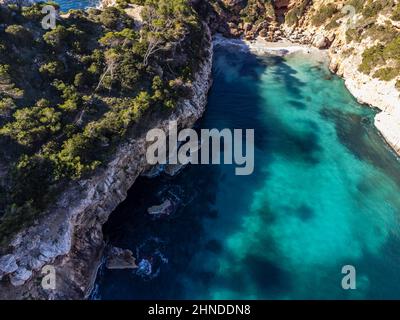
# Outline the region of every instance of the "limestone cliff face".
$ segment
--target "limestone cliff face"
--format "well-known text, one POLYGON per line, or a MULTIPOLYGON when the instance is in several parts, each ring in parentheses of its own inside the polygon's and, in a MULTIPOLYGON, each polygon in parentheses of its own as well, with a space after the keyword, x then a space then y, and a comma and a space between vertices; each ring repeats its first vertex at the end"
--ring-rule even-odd
POLYGON ((257 36, 268 37, 276 32, 279 32, 277 25, 274 9, 271 1, 259 0, 223 0, 219 1, 215 0, 201 1, 194 0, 196 6, 201 7, 200 11, 209 25, 212 32, 220 33, 228 37, 243 37, 251 39, 257 36))
POLYGON ((107 220, 112 211, 125 199, 130 188, 140 174, 149 169, 145 156, 147 147, 146 136, 148 129, 159 128, 168 131, 169 121, 176 120, 180 127, 190 127, 203 115, 207 101, 207 93, 211 85, 212 49, 211 35, 207 27, 208 31, 205 35, 208 45, 206 56, 201 64, 193 82, 193 97, 189 100, 181 101, 176 109, 170 116, 163 119, 149 119, 145 127, 136 135, 120 146, 113 159, 102 171, 98 172, 91 178, 69 188, 49 210, 45 217, 28 229, 16 235, 12 242, 7 255, 0 256, 0 299, 81 299, 86 297, 90 292, 102 256, 104 244, 102 230, 102 226, 107 220), (56 275, 56 290, 44 290, 41 285, 42 276, 41 271, 44 265, 50 265, 55 267, 56 275))

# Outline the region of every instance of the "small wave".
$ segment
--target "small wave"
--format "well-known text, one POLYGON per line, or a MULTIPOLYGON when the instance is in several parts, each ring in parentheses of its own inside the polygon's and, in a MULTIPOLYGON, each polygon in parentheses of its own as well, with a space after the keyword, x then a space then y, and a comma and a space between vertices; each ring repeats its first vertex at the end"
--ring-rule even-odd
POLYGON ((169 261, 165 254, 161 251, 160 247, 164 245, 165 242, 160 239, 156 237, 150 237, 136 249, 136 256, 139 261, 138 265, 138 269, 133 271, 133 274, 141 278, 145 281, 149 281, 154 279, 158 277, 161 271, 161 267, 169 263, 169 261))

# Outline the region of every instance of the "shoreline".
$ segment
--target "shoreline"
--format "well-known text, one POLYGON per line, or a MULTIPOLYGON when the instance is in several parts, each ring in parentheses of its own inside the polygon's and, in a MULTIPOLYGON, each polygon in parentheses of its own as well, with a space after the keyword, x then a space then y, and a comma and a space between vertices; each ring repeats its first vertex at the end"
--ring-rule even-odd
POLYGON ((275 42, 269 42, 259 37, 254 40, 234 39, 226 38, 218 34, 213 39, 215 46, 221 45, 222 46, 227 45, 239 47, 243 51, 259 55, 271 54, 283 56, 297 52, 301 52, 306 54, 319 61, 327 62, 330 67, 330 71, 342 78, 347 89, 356 100, 361 104, 367 105, 372 108, 376 108, 380 110, 376 115, 374 121, 374 125, 384 140, 390 147, 399 158, 400 156, 400 104, 396 107, 396 98, 400 101, 400 92, 396 92, 389 90, 389 86, 383 81, 378 80, 362 74, 352 68, 346 68, 344 74, 338 74, 332 67, 335 57, 331 56, 328 49, 319 49, 311 45, 295 43, 289 40, 282 40, 275 42), (376 93, 377 88, 382 92, 376 93), (382 99, 383 95, 387 99, 382 99))
POLYGON ((324 50, 318 49, 314 47, 302 44, 298 44, 287 40, 283 40, 275 42, 270 42, 265 40, 261 38, 257 38, 254 40, 236 39, 226 38, 220 34, 216 34, 213 39, 214 47, 219 45, 224 46, 228 45, 237 47, 239 50, 252 53, 256 55, 275 54, 284 56, 285 55, 297 52, 303 52, 308 54, 312 54, 321 58, 328 58, 328 50, 324 50))
MULTIPOLYGON (((11 239, 5 255, 0 254, 0 258, 5 258, 16 266, 14 271, 0 274, 0 299, 9 300, 25 298, 53 300, 74 299, 85 299, 90 295, 100 266, 104 244, 102 227, 116 207, 126 199, 129 190, 140 175, 151 167, 147 162, 145 157, 147 145, 146 136, 143 132, 128 139, 121 143, 105 167, 98 170, 92 175, 69 185, 34 224, 16 233, 11 239), (56 290, 46 290, 40 285, 42 277, 42 268, 46 265, 52 265, 57 271, 56 290), (25 277, 16 286, 11 282, 11 278, 21 274, 25 277)), ((182 100, 171 114, 158 118, 151 118, 147 124, 148 128, 143 128, 144 132, 154 128, 162 129, 167 132, 170 121, 177 121, 181 127, 192 127, 205 111, 208 93, 212 83, 212 66, 213 50, 210 31, 206 26, 204 37, 207 47, 192 80, 193 96, 182 100)))

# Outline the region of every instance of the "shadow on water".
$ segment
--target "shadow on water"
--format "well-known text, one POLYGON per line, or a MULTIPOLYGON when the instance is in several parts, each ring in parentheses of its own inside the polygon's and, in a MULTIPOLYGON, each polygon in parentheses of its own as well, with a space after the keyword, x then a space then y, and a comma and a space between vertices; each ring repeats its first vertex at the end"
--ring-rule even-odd
MULTIPOLYGON (((104 227, 104 232, 111 245, 131 249, 139 259, 153 257, 155 252, 162 257, 157 265, 157 272, 152 279, 143 278, 131 271, 114 271, 104 270, 98 278, 99 294, 103 299, 152 299, 207 298, 216 296, 210 291, 220 287, 222 292, 236 293, 235 298, 246 298, 250 291, 256 297, 273 298, 278 294, 285 296, 296 290, 293 275, 284 268, 277 240, 263 228, 251 234, 257 247, 245 253, 239 261, 227 248, 226 237, 243 227, 243 220, 250 212, 250 206, 254 193, 264 188, 270 179, 270 167, 276 157, 285 159, 291 163, 314 166, 320 163, 323 152, 319 122, 311 119, 299 119, 306 129, 301 131, 279 118, 275 111, 279 109, 264 94, 265 89, 260 84, 266 72, 271 72, 271 78, 282 86, 284 92, 290 92, 290 99, 283 107, 296 111, 306 111, 313 97, 305 96, 303 89, 307 84, 298 78, 297 71, 288 64, 283 57, 275 56, 258 57, 249 53, 239 52, 225 48, 215 48, 214 83, 209 95, 208 106, 204 116, 196 125, 197 129, 206 128, 255 129, 255 173, 248 177, 235 177, 231 166, 189 166, 176 177, 161 176, 155 179, 139 178, 128 194, 128 198, 114 212, 104 227), (166 199, 173 199, 178 208, 169 216, 158 219, 151 218, 147 212, 148 207, 162 203, 166 199), (227 272, 219 273, 221 259, 228 263, 227 272)), ((361 115, 351 114, 335 109, 324 108, 320 113, 323 119, 334 123, 340 142, 359 158, 380 168, 400 185, 399 165, 391 154, 383 151, 382 142, 361 115)), ((288 219, 294 217, 299 219, 299 223, 306 224, 314 220, 318 212, 306 202, 295 205, 281 205, 279 214, 284 214, 288 219)), ((263 199, 263 203, 251 213, 258 217, 262 226, 272 226, 279 217, 272 211, 267 199, 263 199)), ((309 72, 322 73, 318 65, 309 72)))
MULTIPOLYGON (((153 180, 140 178, 129 192, 128 198, 114 212, 104 228, 104 233, 112 245, 130 249, 134 252, 149 239, 158 239, 159 249, 168 260, 167 264, 161 266, 161 271, 155 280, 145 281, 129 271, 105 271, 99 282, 101 297, 105 299, 187 298, 195 298, 207 293, 207 284, 217 281, 231 290, 240 292, 240 281, 254 283, 262 295, 269 294, 279 287, 283 290, 289 290, 290 286, 289 276, 274 262, 260 256, 250 255, 241 263, 247 268, 245 275, 232 273, 216 280, 214 270, 206 264, 198 266, 196 255, 210 260, 213 255, 224 255, 224 248, 220 240, 208 238, 204 225, 205 220, 216 219, 221 213, 215 209, 215 197, 221 186, 225 188, 224 177, 220 167, 210 166, 191 166, 175 178, 162 176, 153 180), (180 199, 179 209, 170 217, 159 220, 152 220, 146 212, 147 208, 160 203, 171 196, 171 192, 180 199), (183 279, 188 279, 192 289, 188 289, 183 279)), ((265 111, 266 102, 258 85, 267 68, 274 68, 276 81, 280 81, 293 93, 294 99, 292 103, 296 108, 305 108, 298 100, 302 99, 300 87, 306 85, 296 78, 296 71, 286 64, 282 57, 274 56, 260 58, 251 54, 238 53, 223 49, 216 49, 214 69, 214 85, 209 95, 209 104, 204 118, 199 121, 196 128, 218 128, 255 129, 255 148, 263 152, 256 152, 256 164, 255 172, 247 186, 247 193, 251 194, 251 190, 257 190, 268 179, 266 171, 257 166, 258 161, 262 161, 264 167, 268 167, 268 155, 279 154, 295 161, 301 161, 313 164, 317 163, 320 149, 317 132, 311 130, 305 133, 300 133, 286 125, 271 113, 268 118, 267 124, 261 120, 261 113, 265 111)), ((305 207, 299 209, 297 214, 306 219, 313 213, 305 207)), ((274 216, 266 211, 262 215, 262 219, 270 219, 274 216)), ((234 183, 240 186, 242 177, 234 177, 234 183)), ((275 251, 272 239, 267 241, 271 251, 275 251)), ((223 190, 229 193, 234 190, 223 190)))
POLYGON ((350 114, 347 112, 343 112, 337 109, 323 108, 321 112, 322 117, 334 123, 339 140, 352 154, 362 161, 366 161, 379 168, 389 177, 400 187, 400 163, 390 148, 379 134, 373 124, 373 115, 350 114))
MULTIPOLYGON (((216 239, 207 239, 204 227, 204 221, 218 218, 219 213, 215 208, 215 198, 220 185, 224 186, 224 177, 227 173, 223 173, 220 167, 212 166, 191 166, 175 178, 163 176, 152 180, 140 178, 129 192, 127 200, 120 205, 111 216, 104 228, 104 232, 111 245, 130 249, 135 253, 139 247, 149 239, 158 239, 159 249, 168 260, 167 264, 161 266, 161 271, 157 278, 150 281, 145 281, 130 271, 104 271, 99 281, 101 297, 105 299, 127 299, 166 298, 170 299, 186 297, 194 298, 199 296, 202 292, 192 292, 185 287, 182 279, 189 278, 196 290, 202 288, 206 291, 204 284, 215 280, 213 270, 205 266, 192 266, 192 260, 196 255, 207 256, 219 254, 224 250, 222 243, 216 239), (160 203, 167 198, 171 197, 171 193, 179 199, 179 209, 170 217, 159 220, 152 220, 146 212, 147 208, 160 203)), ((274 57, 261 61, 256 56, 221 52, 216 54, 217 63, 214 72, 214 85, 209 96, 209 104, 205 116, 195 127, 202 128, 254 128, 256 139, 255 144, 257 149, 273 148, 277 151, 290 153, 294 151, 277 148, 282 144, 262 139, 270 134, 268 129, 259 119, 262 98, 258 94, 257 83, 269 64, 280 64, 281 60, 274 57), (226 78, 226 73, 218 71, 218 60, 222 56, 224 67, 232 68, 231 77, 226 78)), ((272 119, 276 132, 287 133, 284 139, 292 142, 292 148, 297 148, 304 159, 314 144, 304 140, 316 141, 315 137, 298 137, 276 119, 272 119)), ((250 256, 248 260, 254 282, 261 278, 262 268, 268 267, 269 271, 278 282, 279 268, 271 262, 250 256)), ((257 166, 248 186, 249 190, 255 190, 268 178, 257 166)), ((224 284, 229 286, 234 284, 228 278, 224 284)), ((240 184, 240 177, 234 177, 235 182, 240 184)))
MULTIPOLYGON (((215 199, 217 181, 219 174, 217 167, 192 167, 186 169, 178 176, 173 178, 162 175, 156 179, 140 178, 138 180, 129 192, 127 200, 118 207, 104 227, 104 232, 112 245, 130 249, 135 253, 145 244, 152 241, 158 244, 149 255, 158 250, 169 261, 161 266, 161 271, 155 279, 148 281, 139 277, 130 271, 105 271, 105 275, 101 281, 102 289, 101 296, 106 299, 172 299, 182 297, 184 294, 179 276, 185 274, 193 256, 200 248, 205 247, 202 240, 204 231, 202 223, 204 219, 216 219, 216 214, 213 206, 215 199), (158 219, 153 218, 146 212, 149 207, 160 203, 167 198, 172 199, 178 204, 178 208, 171 216, 158 219), (196 184, 192 181, 194 174, 196 178, 196 184)), ((218 250, 218 243, 208 243, 208 250, 218 250)))

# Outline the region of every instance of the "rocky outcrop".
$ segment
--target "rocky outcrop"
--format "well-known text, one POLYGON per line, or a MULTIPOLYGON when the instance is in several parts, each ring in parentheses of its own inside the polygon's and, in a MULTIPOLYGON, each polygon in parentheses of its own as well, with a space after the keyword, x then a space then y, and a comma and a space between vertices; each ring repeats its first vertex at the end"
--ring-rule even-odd
POLYGON ((271 2, 262 0, 223 0, 219 1, 211 0, 202 2, 200 11, 214 33, 220 33, 227 37, 243 37, 249 39, 259 36, 269 38, 274 32, 279 30, 276 20, 275 13, 271 2))
POLYGON ((400 115, 386 112, 382 111, 384 112, 379 113, 375 118, 375 125, 385 139, 395 152, 400 155, 400 136, 399 132, 400 128, 400 115))
POLYGON ((158 217, 171 215, 170 214, 174 211, 174 204, 171 200, 167 199, 162 204, 154 206, 151 207, 147 210, 150 215, 158 217))
POLYGON ((168 132, 169 121, 177 121, 180 127, 191 127, 203 114, 207 101, 207 93, 211 85, 212 45, 210 31, 204 35, 208 44, 205 56, 199 67, 192 83, 193 95, 191 99, 181 101, 173 112, 166 119, 149 119, 147 127, 119 147, 113 158, 105 168, 98 171, 90 178, 70 186, 50 208, 46 214, 31 227, 16 235, 10 245, 5 255, 0 256, 0 299, 81 299, 87 297, 91 290, 104 249, 102 226, 107 220, 110 214, 126 197, 128 191, 140 174, 149 169, 145 156, 148 143, 145 138, 148 129, 159 128, 168 132), (40 280, 43 276, 40 271, 47 265, 54 266, 56 274, 56 290, 46 290, 42 288, 40 280))
POLYGON ((109 247, 106 251, 105 258, 106 262, 105 263, 106 268, 110 269, 110 270, 133 269, 137 269, 138 267, 136 264, 136 259, 133 255, 132 251, 131 250, 114 247, 109 247))
POLYGON ((115 0, 101 0, 99 3, 98 8, 101 9, 111 6, 115 6, 117 1, 115 0))

